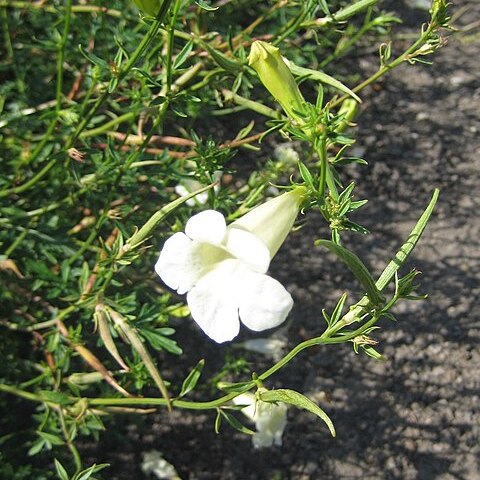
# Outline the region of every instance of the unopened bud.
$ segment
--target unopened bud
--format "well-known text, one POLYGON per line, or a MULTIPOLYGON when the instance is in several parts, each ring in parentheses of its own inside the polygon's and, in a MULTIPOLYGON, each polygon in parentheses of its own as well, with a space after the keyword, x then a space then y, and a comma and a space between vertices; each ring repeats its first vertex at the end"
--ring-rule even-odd
POLYGON ((272 95, 280 104, 288 116, 293 119, 303 121, 302 115, 305 111, 305 101, 291 72, 281 55, 279 49, 266 42, 260 41, 256 41, 252 43, 249 59, 249 64, 257 73, 262 83, 272 95))

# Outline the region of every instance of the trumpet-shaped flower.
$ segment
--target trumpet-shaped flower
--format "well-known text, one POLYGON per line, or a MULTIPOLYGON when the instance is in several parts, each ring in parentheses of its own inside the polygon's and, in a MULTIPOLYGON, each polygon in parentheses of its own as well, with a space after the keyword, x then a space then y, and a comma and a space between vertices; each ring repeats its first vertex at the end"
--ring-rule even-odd
POLYGON ((185 233, 176 233, 166 241, 154 269, 165 283, 180 294, 187 294, 187 301, 193 318, 208 336, 219 343, 231 340, 239 333, 240 321, 251 330, 260 331, 278 326, 284 321, 293 305, 292 297, 279 282, 266 274, 271 260, 282 244, 289 232, 299 211, 305 192, 305 187, 298 187, 255 208, 228 226, 222 214, 213 210, 207 210, 190 218, 185 227, 185 233))
POLYGON ((233 399, 234 404, 246 406, 240 411, 248 418, 255 423, 256 431, 252 437, 252 442, 255 448, 269 447, 273 445, 282 446, 282 435, 287 423, 287 406, 282 403, 278 404, 256 400, 255 396, 249 391, 238 396, 233 399))

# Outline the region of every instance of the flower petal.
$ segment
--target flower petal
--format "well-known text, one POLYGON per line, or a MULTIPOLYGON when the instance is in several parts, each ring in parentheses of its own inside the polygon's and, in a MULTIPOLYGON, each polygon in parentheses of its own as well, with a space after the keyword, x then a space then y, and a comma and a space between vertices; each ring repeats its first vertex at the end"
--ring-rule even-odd
POLYGON ((209 244, 200 243, 192 240, 183 233, 176 233, 166 241, 155 266, 156 272, 169 287, 176 290, 180 294, 184 294, 194 286, 200 278, 213 268, 220 261, 228 255, 224 250, 209 244))
POLYGON ((250 392, 246 392, 234 397, 233 402, 236 405, 245 405, 241 410, 242 413, 253 422, 255 421, 256 408, 255 395, 250 392))
POLYGON ((187 301, 193 318, 204 332, 212 339, 218 343, 231 340, 238 334, 240 325, 238 313, 238 276, 243 277, 242 271, 246 270, 238 260, 228 259, 217 264, 213 269, 200 279, 194 287, 187 293, 187 301))
POLYGON ((265 273, 268 269, 271 259, 269 250, 263 242, 253 234, 243 229, 232 227, 234 228, 228 227, 225 242, 226 249, 234 256, 246 264, 254 270, 260 273, 265 273))
POLYGON ((285 320, 293 305, 293 300, 291 296, 280 282, 266 275, 253 272, 245 272, 242 277, 242 284, 239 313, 242 323, 250 329, 254 331, 260 331, 278 326, 285 320))
POLYGON ((226 231, 226 224, 224 216, 220 212, 213 210, 207 210, 195 215, 189 219, 185 227, 185 234, 193 240, 201 242, 206 242, 215 245, 220 245, 225 237, 226 231))
POLYGON ((159 258, 155 266, 155 271, 169 287, 178 291, 178 293, 182 294, 189 290, 201 275, 202 271, 195 271, 194 266, 189 259, 192 253, 193 241, 182 233, 176 233, 165 242, 159 258))

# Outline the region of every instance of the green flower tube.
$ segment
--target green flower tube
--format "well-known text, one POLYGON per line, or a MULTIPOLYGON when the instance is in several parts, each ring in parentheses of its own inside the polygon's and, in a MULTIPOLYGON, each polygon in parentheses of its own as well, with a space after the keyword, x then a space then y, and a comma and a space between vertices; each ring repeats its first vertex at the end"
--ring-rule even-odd
POLYGON ((249 64, 257 73, 260 79, 263 84, 281 106, 289 117, 296 120, 303 121, 302 114, 306 112, 305 101, 291 72, 282 57, 278 48, 266 42, 260 41, 256 41, 252 43, 249 59, 249 64))

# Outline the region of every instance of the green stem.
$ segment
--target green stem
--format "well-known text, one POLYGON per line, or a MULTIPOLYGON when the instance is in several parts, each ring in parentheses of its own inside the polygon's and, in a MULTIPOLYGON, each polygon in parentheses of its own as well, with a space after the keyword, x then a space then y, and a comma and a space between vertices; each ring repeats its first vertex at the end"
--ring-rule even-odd
POLYGON ((227 89, 222 89, 222 93, 224 96, 226 101, 232 101, 238 105, 240 105, 262 115, 275 119, 279 119, 283 116, 279 112, 264 105, 260 103, 243 97, 227 89))
MULTIPOLYGON (((408 57, 424 44, 428 39, 436 27, 433 18, 428 27, 420 38, 410 46, 407 50, 397 57, 391 62, 381 67, 378 71, 361 83, 352 89, 353 93, 357 93, 371 84, 394 68, 408 59, 408 57)), ((348 99, 349 95, 345 95, 330 103, 330 109, 342 104, 344 100, 348 99)))
MULTIPOLYGON (((42 3, 18 1, 0 1, 0 8, 36 9, 42 10, 42 12, 48 13, 57 14, 59 10, 58 6, 46 5, 42 3)), ((91 5, 75 5, 70 9, 74 13, 103 13, 107 15, 119 18, 124 15, 122 11, 106 8, 106 7, 91 5)))
POLYGON ((321 164, 319 184, 319 194, 323 197, 325 193, 325 185, 328 186, 329 191, 331 196, 336 200, 338 200, 339 196, 332 170, 333 167, 329 164, 328 158, 326 140, 327 140, 326 135, 324 133, 320 139, 320 144, 315 147, 316 152, 319 157, 321 164))
POLYGON ((166 70, 166 89, 167 93, 171 91, 172 79, 173 49, 174 45, 175 25, 182 0, 175 0, 170 23, 167 30, 167 47, 166 70))
POLYGON ((10 32, 8 22, 7 12, 3 9, 1 13, 1 18, 2 28, 4 32, 4 42, 5 48, 7 52, 7 62, 14 62, 14 52, 12 44, 10 32))
POLYGON ((64 415, 62 408, 57 409, 59 420, 62 432, 66 442, 69 449, 72 454, 76 468, 76 474, 82 470, 82 463, 81 458, 77 449, 72 441, 71 435, 69 434, 64 415))
POLYGON ((86 138, 99 135, 104 133, 110 130, 117 125, 134 119, 137 112, 135 111, 130 111, 111 120, 100 126, 96 128, 84 131, 78 136, 81 138, 86 138))
POLYGON ((28 229, 24 229, 16 238, 15 240, 5 252, 5 256, 8 258, 24 239, 28 233, 28 229))
POLYGON ((60 113, 62 100, 63 78, 64 71, 63 66, 65 55, 65 49, 67 44, 68 36, 70 28, 72 8, 72 0, 66 0, 65 13, 64 29, 60 40, 58 52, 57 65, 56 99, 56 116, 58 117, 60 113))
POLYGON ((176 208, 190 199, 195 197, 195 196, 212 188, 216 184, 211 184, 176 200, 170 203, 158 211, 135 233, 128 239, 123 249, 119 254, 120 257, 128 251, 134 249, 144 241, 161 221, 171 212, 176 208))

